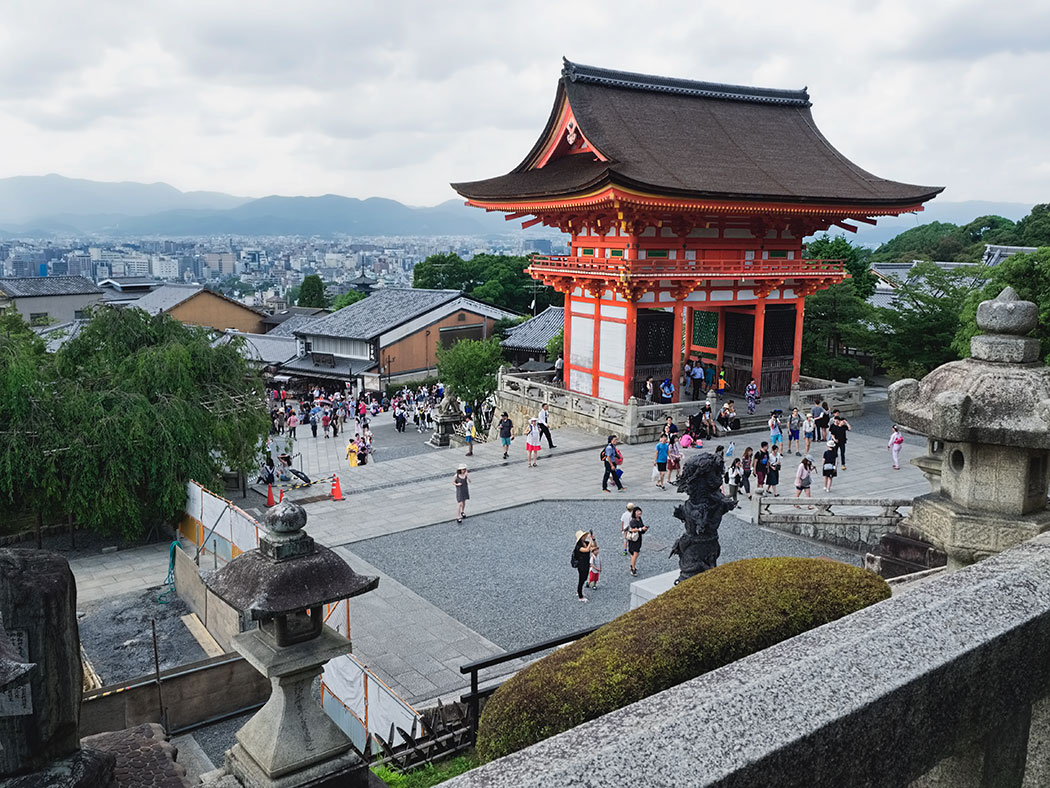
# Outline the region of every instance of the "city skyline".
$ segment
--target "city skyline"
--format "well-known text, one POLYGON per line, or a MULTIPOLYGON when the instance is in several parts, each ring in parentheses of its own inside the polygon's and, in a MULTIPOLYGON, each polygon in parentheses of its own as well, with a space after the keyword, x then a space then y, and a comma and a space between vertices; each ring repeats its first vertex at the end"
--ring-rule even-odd
POLYGON ((412 205, 434 205, 456 196, 447 183, 507 172, 533 143, 549 113, 563 57, 597 65, 701 80, 810 90, 816 122, 847 157, 883 177, 948 187, 941 199, 1044 202, 1050 159, 1043 142, 1047 88, 1042 75, 1050 68, 1049 9, 1030 1, 997 8, 968 2, 912 4, 902 2, 781 4, 757 3, 735 9, 712 3, 665 3, 643 20, 627 2, 478 6, 462 3, 377 8, 309 2, 290 14, 288 8, 239 2, 161 7, 109 1, 81 9, 54 2, 6 7, 0 29, 0 124, 4 125, 8 156, 0 157, 0 177, 50 174, 107 181, 167 182, 184 191, 211 190, 242 196, 339 194, 388 197, 412 205))

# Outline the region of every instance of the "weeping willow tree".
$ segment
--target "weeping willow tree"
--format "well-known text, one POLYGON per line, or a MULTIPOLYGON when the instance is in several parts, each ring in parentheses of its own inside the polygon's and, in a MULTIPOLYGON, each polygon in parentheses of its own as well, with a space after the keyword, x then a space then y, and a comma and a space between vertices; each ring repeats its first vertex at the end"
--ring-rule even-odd
POLYGON ((100 309, 80 331, 53 354, 46 353, 37 337, 15 327, 0 341, 0 421, 6 431, 0 466, 0 494, 18 510, 54 515, 71 513, 81 525, 104 533, 134 538, 151 524, 172 521, 185 505, 185 482, 191 478, 214 487, 225 470, 247 470, 255 465, 258 449, 268 429, 261 380, 244 359, 237 341, 213 347, 207 329, 185 326, 165 315, 151 316, 138 309, 100 309))

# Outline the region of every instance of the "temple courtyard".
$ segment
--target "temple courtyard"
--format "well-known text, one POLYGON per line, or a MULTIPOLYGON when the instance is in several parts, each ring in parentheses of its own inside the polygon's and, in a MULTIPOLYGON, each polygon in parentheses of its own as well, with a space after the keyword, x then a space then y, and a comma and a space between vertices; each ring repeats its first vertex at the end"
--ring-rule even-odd
MULTIPOLYGON (((651 484, 652 446, 644 444, 623 446, 625 492, 602 493, 598 451, 605 441, 601 436, 554 425, 555 450, 543 450, 538 468, 527 469, 520 439, 515 441, 510 460, 503 462, 499 445, 479 444, 473 458, 465 458, 463 448, 435 449, 425 444, 426 434, 395 432, 391 421, 381 416, 373 422, 377 450, 375 463, 351 470, 341 458, 343 439, 302 438, 295 445, 313 479, 338 472, 344 497, 343 501, 319 500, 330 488, 327 483, 290 491, 286 495, 304 503, 309 519, 306 530, 318 541, 336 549, 356 571, 381 577, 378 590, 353 601, 351 626, 355 654, 410 703, 424 705, 435 698, 459 695, 467 680, 458 670, 463 663, 609 621, 630 608, 630 582, 677 569, 667 552, 683 528, 670 512, 684 496, 651 484), (575 599, 575 574, 568 561, 576 529, 593 529, 602 548, 603 571, 598 589, 586 591, 591 602, 582 605, 575 599), (642 506, 650 532, 645 538, 637 578, 630 576, 619 538, 619 518, 628 500, 642 506), (457 525, 451 476, 463 460, 471 467, 471 496, 465 522, 457 525)), ((885 446, 890 424, 884 400, 866 405, 866 415, 854 420, 848 448, 849 470, 839 473, 832 493, 837 497, 911 497, 929 490, 923 475, 906 461, 922 453, 924 442, 912 435, 904 446, 902 470, 893 472, 885 446)), ((80 552, 71 558, 81 607, 89 608, 119 596, 137 601, 144 590, 161 586, 168 571, 168 545, 163 543, 110 553, 80 552)), ((737 512, 726 517, 721 528, 722 562, 769 555, 822 556, 857 564, 859 554, 751 524, 751 502, 742 497, 737 512)), ((765 438, 765 432, 750 432, 707 443, 707 448, 733 441, 737 453, 765 438)), ((782 498, 793 494, 792 482, 797 457, 787 456, 784 463, 782 498)), ((235 501, 261 520, 264 500, 252 491, 245 502, 235 501)))

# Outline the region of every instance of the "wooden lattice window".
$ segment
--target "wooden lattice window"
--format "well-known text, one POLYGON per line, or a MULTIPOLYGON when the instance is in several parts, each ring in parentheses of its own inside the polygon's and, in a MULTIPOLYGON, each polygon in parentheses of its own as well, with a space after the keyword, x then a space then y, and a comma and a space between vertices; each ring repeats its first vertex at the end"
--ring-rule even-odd
POLYGON ((698 310, 693 312, 692 345, 713 348, 717 346, 718 328, 718 313, 698 310))

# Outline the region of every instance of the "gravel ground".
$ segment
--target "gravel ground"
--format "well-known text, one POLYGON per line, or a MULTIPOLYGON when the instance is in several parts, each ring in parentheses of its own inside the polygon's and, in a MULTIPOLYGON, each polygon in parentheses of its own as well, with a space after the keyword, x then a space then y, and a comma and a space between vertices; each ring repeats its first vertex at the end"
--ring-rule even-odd
MULTIPOLYGON (((650 526, 638 562, 639 578, 632 578, 619 536, 619 517, 628 499, 624 496, 600 502, 544 502, 467 518, 463 524, 446 523, 353 544, 352 550, 453 617, 508 650, 608 621, 629 610, 631 581, 677 569, 677 559, 667 558, 670 547, 682 531, 682 525, 670 515, 678 497, 668 493, 668 501, 644 502, 644 519, 650 526), (594 529, 601 547, 603 570, 597 590, 585 589, 590 602, 584 605, 575 600, 576 572, 569 564, 576 529, 594 529)), ((720 531, 722 550, 720 563, 758 556, 826 557, 859 565, 859 556, 842 549, 755 527, 731 514, 724 519, 720 531)))
POLYGON ((84 614, 79 621, 81 643, 93 666, 107 685, 154 673, 151 619, 156 620, 159 661, 162 670, 205 659, 206 655, 180 618, 190 613, 185 603, 172 594, 170 604, 157 603, 160 588, 147 591, 122 595, 82 605, 79 610, 84 614))

